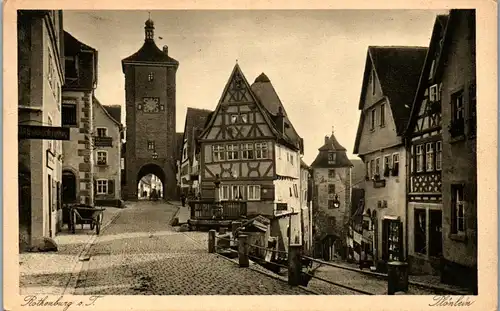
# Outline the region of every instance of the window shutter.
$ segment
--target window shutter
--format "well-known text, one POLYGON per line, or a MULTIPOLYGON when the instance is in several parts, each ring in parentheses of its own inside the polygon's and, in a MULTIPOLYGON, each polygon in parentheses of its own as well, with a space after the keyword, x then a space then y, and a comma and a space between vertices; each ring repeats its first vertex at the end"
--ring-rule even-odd
POLYGON ((114 180, 110 179, 109 181, 108 179, 108 194, 114 194, 114 180))

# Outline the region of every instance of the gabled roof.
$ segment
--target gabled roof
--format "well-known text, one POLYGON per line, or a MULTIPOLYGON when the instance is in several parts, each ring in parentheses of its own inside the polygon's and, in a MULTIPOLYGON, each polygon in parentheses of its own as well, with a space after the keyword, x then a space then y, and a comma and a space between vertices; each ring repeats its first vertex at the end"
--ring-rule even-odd
POLYGON ((192 161, 194 147, 195 147, 197 137, 201 132, 203 130, 209 116, 212 112, 211 110, 188 107, 186 115, 183 137, 180 146, 182 152, 183 144, 184 140, 187 140, 187 149, 188 157, 189 161, 192 161))
POLYGON ((365 115, 364 110, 364 102, 371 70, 373 68, 380 84, 383 95, 387 97, 398 136, 403 134, 407 124, 414 95, 417 88, 418 82, 427 52, 427 47, 411 46, 368 46, 360 99, 358 109, 362 110, 355 143, 354 152, 357 154, 361 135, 363 128, 365 115))
MULTIPOLYGON (((145 63, 157 63, 170 64, 176 67, 179 65, 179 62, 171 57, 165 52, 159 49, 153 39, 148 39, 146 38, 143 45, 138 51, 122 60, 122 69, 124 70, 125 64, 130 63, 138 62, 145 63)), ((155 29, 150 18, 146 22, 146 28, 149 27, 155 29)))
POLYGON ((64 31, 64 54, 67 55, 75 55, 81 52, 82 51, 86 51, 97 52, 97 50, 82 42, 77 39, 67 31, 64 31))
POLYGON ((101 107, 107 117, 116 124, 120 127, 122 127, 122 123, 117 120, 121 120, 121 106, 116 105, 108 106, 102 105, 98 99, 94 96, 93 99, 93 103, 94 101, 97 105, 101 107))
MULTIPOLYGON (((422 98, 425 92, 428 83, 428 79, 431 68, 432 62, 437 49, 440 49, 439 42, 441 38, 441 33, 444 32, 447 27, 449 15, 438 15, 435 20, 432 33, 428 51, 426 57, 420 76, 417 88, 412 102, 410 115, 408 124, 405 130, 405 135, 411 135, 420 111, 422 103, 422 98)), ((440 64, 435 64, 439 67, 440 67, 440 64)))
POLYGON ((319 153, 311 165, 312 168, 331 168, 352 167, 353 165, 346 155, 346 149, 339 144, 333 133, 332 133, 330 137, 326 136, 324 145, 318 149, 319 153), (334 152, 336 155, 335 163, 333 164, 328 163, 328 153, 334 152))
MULTIPOLYGON (((289 119, 285 109, 270 80, 265 73, 261 73, 255 80, 251 87, 252 91, 266 110, 270 117, 273 122, 273 124, 276 128, 276 120, 280 107, 285 120, 286 124, 284 134, 284 138, 295 144, 301 146, 303 145, 303 141, 294 128, 293 125, 289 119)), ((301 151, 303 152, 303 147, 300 147, 301 151)))
POLYGON ((273 134, 276 137, 286 143, 291 147, 299 149, 299 145, 291 141, 285 136, 280 133, 277 129, 275 122, 272 120, 271 115, 263 105, 250 86, 246 78, 242 72, 240 66, 236 64, 226 84, 216 109, 211 115, 203 131, 200 135, 201 136, 205 135, 208 130, 210 129, 214 122, 216 117, 220 110, 224 95, 227 93, 229 87, 234 76, 240 75, 247 90, 248 90, 249 94, 256 105, 258 110, 260 111, 265 121, 270 128, 273 134))
POLYGON ((175 156, 176 160, 182 161, 181 160, 182 155, 183 141, 184 133, 182 132, 180 133, 176 133, 175 137, 176 141, 176 151, 175 156))
POLYGON ((301 168, 309 169, 309 167, 301 158, 300 163, 301 168))

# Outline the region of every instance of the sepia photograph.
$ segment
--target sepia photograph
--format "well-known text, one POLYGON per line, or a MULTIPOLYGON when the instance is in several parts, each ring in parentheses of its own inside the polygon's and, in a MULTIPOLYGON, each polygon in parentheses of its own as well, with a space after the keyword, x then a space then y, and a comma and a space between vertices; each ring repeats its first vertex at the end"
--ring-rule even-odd
MULTIPOLYGON (((17 84, 17 125, 17 182, 16 220, 17 255, 19 305, 23 309, 32 307, 62 310, 92 310, 109 296, 332 296, 428 296, 422 307, 470 307, 486 288, 479 289, 479 237, 478 150, 477 90, 482 91, 477 67, 478 15, 475 8, 271 10, 230 9, 194 10, 182 9, 96 10, 84 9, 16 9, 16 32, 17 84)), ((303 310, 314 306, 304 303, 303 310)))

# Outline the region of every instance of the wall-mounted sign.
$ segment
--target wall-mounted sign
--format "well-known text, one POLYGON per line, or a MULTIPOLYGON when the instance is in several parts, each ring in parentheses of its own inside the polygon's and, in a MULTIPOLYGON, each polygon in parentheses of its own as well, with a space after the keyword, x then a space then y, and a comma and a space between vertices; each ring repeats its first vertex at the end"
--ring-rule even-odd
POLYGON ((55 155, 49 150, 47 150, 46 153, 46 166, 50 169, 54 169, 55 163, 55 155))
POLYGON ((35 139, 58 140, 70 140, 70 132, 69 128, 63 127, 42 126, 28 125, 18 125, 18 139, 35 139))

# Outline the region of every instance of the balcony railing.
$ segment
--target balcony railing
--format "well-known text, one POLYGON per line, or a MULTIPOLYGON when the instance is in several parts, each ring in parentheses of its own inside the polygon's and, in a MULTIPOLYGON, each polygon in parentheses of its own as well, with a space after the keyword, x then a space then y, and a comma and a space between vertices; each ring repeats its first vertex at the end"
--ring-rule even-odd
POLYGON ((237 220, 244 216, 246 217, 247 213, 247 203, 244 201, 224 201, 220 202, 221 210, 217 205, 214 200, 202 200, 194 201, 194 200, 189 202, 191 209, 191 219, 196 220, 220 219, 221 220, 237 220))

